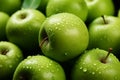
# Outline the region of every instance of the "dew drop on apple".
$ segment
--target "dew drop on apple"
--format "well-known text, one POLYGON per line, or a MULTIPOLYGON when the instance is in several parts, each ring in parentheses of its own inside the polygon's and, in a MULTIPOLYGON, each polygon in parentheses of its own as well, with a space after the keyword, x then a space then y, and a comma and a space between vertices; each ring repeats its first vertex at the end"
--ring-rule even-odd
POLYGON ((97 72, 100 74, 101 74, 101 72, 97 72))
POLYGON ((78 68, 81 69, 82 69, 82 67, 78 68))
POLYGON ((9 64, 9 68, 12 68, 14 66, 10 65, 9 64))
POLYGON ((95 73, 96 72, 92 72, 93 76, 95 73))
POLYGON ((92 64, 95 66, 96 66, 96 63, 92 64))
POLYGON ((66 56, 69 54, 67 53, 63 54, 66 56))
POLYGON ((85 68, 83 68, 83 72, 87 72, 87 69, 85 68))

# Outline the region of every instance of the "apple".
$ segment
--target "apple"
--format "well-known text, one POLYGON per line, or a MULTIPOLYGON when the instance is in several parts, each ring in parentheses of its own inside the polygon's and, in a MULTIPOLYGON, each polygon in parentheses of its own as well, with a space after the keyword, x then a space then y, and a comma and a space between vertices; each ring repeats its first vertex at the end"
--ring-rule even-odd
POLYGON ((6 12, 7 14, 11 15, 15 12, 21 8, 21 4, 22 4, 21 0, 0 0, 0 11, 6 12))
POLYGON ((112 0, 85 0, 86 3, 88 7, 88 12, 87 21, 85 22, 89 23, 92 22, 95 18, 100 17, 102 15, 114 15, 115 11, 115 8, 112 0))
POLYGON ((88 11, 88 8, 84 0, 49 0, 49 1, 46 8, 46 15, 49 16, 53 15, 53 14, 65 12, 72 13, 76 15, 82 19, 84 22, 86 20, 88 11))
POLYGON ((0 41, 0 80, 11 80, 12 77, 15 70, 19 63, 23 60, 23 56, 22 52, 19 47, 14 44, 10 42, 4 41, 0 41))
POLYGON ((38 51, 36 50, 39 49, 38 37, 39 31, 40 28, 45 19, 44 13, 43 15, 40 11, 33 9, 23 9, 21 10, 20 10, 13 14, 10 18, 7 24, 6 29, 6 34, 9 41, 12 42, 17 45, 23 50, 25 51, 26 49, 26 52, 30 51, 30 52, 34 51, 38 51))
POLYGON ((9 18, 9 15, 5 13, 0 11, 0 19, 1 17, 0 22, 0 41, 6 41, 7 40, 6 35, 6 31, 5 30, 7 22, 9 18))
POLYGON ((87 48, 89 40, 89 37, 88 30, 84 22, 77 16, 71 13, 57 13, 59 14, 55 14, 47 18, 44 22, 40 29, 39 36, 39 44, 42 51, 44 55, 49 57, 53 59, 61 62, 66 61, 72 59, 80 54, 87 48))
POLYGON ((78 59, 75 63, 72 69, 71 73, 72 79, 70 80, 120 80, 120 67, 119 69, 120 63, 118 59, 117 59, 115 55, 111 53, 111 47, 109 51, 106 51, 101 49, 95 48, 97 49, 88 50, 83 53, 78 59))
POLYGON ((118 12, 118 17, 120 17, 120 8, 118 12))
POLYGON ((89 35, 89 44, 88 49, 97 48, 103 49, 106 50, 110 47, 113 48, 113 53, 117 56, 119 57, 120 55, 119 56, 120 49, 119 44, 120 46, 120 40, 119 42, 120 38, 120 18, 113 16, 102 16, 104 17, 99 17, 92 22, 91 23, 88 27, 89 35))
POLYGON ((36 55, 34 56, 29 56, 20 63, 15 71, 13 78, 13 80, 66 80, 66 77, 63 69, 61 65, 55 61, 45 56, 41 55, 36 55))

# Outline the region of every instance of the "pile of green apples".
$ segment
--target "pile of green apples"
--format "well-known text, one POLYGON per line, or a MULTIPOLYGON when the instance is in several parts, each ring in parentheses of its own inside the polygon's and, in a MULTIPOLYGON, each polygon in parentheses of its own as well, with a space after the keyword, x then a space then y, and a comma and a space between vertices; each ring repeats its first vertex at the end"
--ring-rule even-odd
POLYGON ((120 0, 0 0, 0 80, 120 80, 120 23, 120 0))

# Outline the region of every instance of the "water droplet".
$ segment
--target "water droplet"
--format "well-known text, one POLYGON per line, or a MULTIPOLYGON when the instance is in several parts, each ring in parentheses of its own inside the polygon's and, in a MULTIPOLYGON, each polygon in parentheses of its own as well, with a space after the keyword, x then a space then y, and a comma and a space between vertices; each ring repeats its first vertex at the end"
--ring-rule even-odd
POLYGON ((87 72, 87 69, 85 68, 83 68, 83 72, 87 72))
POLYGON ((98 73, 101 74, 101 72, 98 73))
POLYGON ((92 72, 93 76, 95 73, 96 72, 92 72))
POLYGON ((81 69, 82 69, 82 67, 78 68, 81 69))
POLYGON ((40 71, 42 69, 37 69, 40 71))
POLYGON ((54 28, 57 30, 58 28, 59 27, 54 28))
POLYGON ((27 69, 30 67, 26 66, 27 69))
POLYGON ((92 64, 95 66, 96 66, 96 63, 92 64))
POLYGON ((9 68, 12 68, 14 66, 10 65, 9 64, 9 68))
POLYGON ((67 53, 63 54, 66 56, 69 54, 67 53))

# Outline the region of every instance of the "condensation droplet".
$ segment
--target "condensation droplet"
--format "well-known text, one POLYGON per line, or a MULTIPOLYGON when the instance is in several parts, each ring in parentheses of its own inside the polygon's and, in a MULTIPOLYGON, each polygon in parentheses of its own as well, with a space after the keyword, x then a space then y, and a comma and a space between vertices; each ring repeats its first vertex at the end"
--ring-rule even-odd
POLYGON ((87 69, 85 68, 83 68, 83 72, 87 72, 87 69))
POLYGON ((10 65, 9 64, 9 68, 12 68, 14 66, 10 65))
POLYGON ((63 54, 66 56, 69 54, 67 53, 63 54))
POLYGON ((82 69, 82 67, 78 68, 81 69, 82 69))
POLYGON ((95 73, 96 72, 92 72, 93 76, 95 73))
POLYGON ((95 66, 96 66, 96 63, 92 64, 95 66))

